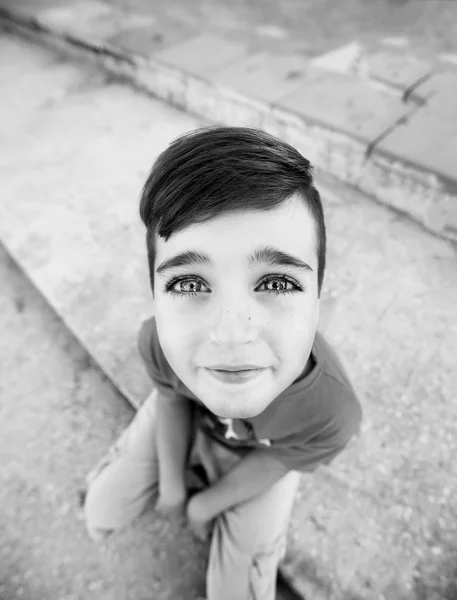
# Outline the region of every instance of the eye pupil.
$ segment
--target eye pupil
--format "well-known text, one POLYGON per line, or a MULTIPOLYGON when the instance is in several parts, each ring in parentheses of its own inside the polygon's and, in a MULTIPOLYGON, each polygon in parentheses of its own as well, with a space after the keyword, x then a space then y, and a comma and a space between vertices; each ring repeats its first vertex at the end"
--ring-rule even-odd
POLYGON ((184 291, 188 291, 192 292, 196 291, 197 285, 198 285, 197 282, 191 281, 182 281, 181 284, 181 290, 184 291), (187 290, 185 286, 189 286, 187 288, 187 290))
POLYGON ((273 280, 269 282, 272 284, 272 289, 275 290, 279 290, 284 289, 285 285, 285 281, 273 280))

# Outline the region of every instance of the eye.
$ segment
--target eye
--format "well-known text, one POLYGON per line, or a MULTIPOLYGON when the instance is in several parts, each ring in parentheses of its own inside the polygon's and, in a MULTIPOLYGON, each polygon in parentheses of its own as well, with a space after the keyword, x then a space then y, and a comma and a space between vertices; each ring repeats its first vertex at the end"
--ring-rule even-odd
POLYGON ((296 282, 289 278, 282 275, 269 275, 262 281, 259 287, 265 286, 267 288, 259 291, 264 291, 277 294, 278 295, 282 294, 295 293, 299 291, 303 291, 303 288, 296 282))
POLYGON ((175 296, 196 296, 202 293, 209 293, 211 292, 201 290, 205 284, 200 278, 187 276, 182 278, 176 278, 168 282, 164 287, 165 291, 175 296))
MULTIPOLYGON (((204 294, 211 293, 203 280, 196 276, 184 276, 186 277, 175 278, 166 283, 163 290, 176 297, 195 297, 204 294)), ((276 295, 283 295, 303 291, 302 286, 292 279, 283 275, 269 275, 264 278, 255 291, 259 291, 263 292, 272 293, 276 295)))

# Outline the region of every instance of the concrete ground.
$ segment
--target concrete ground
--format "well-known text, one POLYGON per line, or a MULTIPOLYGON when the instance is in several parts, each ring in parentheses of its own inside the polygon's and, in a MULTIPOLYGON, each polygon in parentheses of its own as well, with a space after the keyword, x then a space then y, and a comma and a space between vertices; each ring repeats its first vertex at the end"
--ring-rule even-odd
MULTIPOLYGON (((0 124, 0 143, 10 151, 1 160, 0 240, 65 322, 64 326, 3 255, 2 259, 1 356, 2 431, 0 504, 2 536, 1 591, 6 600, 17 598, 192 598, 202 593, 205 548, 196 547, 188 532, 145 515, 140 522, 99 549, 88 542, 74 501, 84 475, 132 416, 115 391, 64 327, 70 328, 119 389, 141 404, 149 385, 137 357, 134 338, 142 317, 150 313, 142 234, 137 215, 137 195, 145 174, 153 159, 171 138, 201 123, 146 97, 84 65, 76 65, 49 52, 5 35, 0 40, 0 75, 5 88, 0 124)), ((455 296, 457 292, 456 252, 452 245, 421 230, 417 225, 335 182, 321 181, 329 234, 328 272, 323 294, 322 329, 342 357, 364 403, 365 421, 361 437, 329 468, 303 480, 292 519, 288 554, 283 566, 303 593, 314 599, 454 600, 457 594, 455 565, 457 560, 455 434, 457 407, 455 296)))
POLYGON ((78 490, 84 486, 84 476, 133 416, 134 412, 7 254, 4 249, 0 248, 0 278, 2 285, 0 308, 1 419, 0 424, 0 600, 85 600, 91 598, 99 600, 173 600, 195 597, 204 590, 204 548, 197 547, 189 533, 167 522, 151 518, 151 512, 145 514, 131 529, 105 545, 97 546, 86 536, 78 505, 78 490))

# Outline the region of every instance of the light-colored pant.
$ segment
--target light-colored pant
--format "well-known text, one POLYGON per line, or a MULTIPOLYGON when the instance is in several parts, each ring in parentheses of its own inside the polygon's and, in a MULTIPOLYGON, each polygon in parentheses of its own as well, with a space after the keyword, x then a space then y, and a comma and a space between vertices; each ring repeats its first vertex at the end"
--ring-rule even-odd
MULTIPOLYGON (((207 600, 275 600, 277 567, 285 552, 286 534, 300 473, 291 471, 267 491, 226 511, 215 520, 211 543, 209 563, 207 573, 207 600)), ((120 529, 133 521, 154 499, 157 493, 158 467, 155 440, 155 418, 157 393, 153 392, 137 413, 131 423, 88 477, 88 489, 84 508, 87 528, 90 536, 96 540, 102 539, 107 531, 120 529)), ((214 482, 235 465, 239 457, 208 437, 196 426, 188 462, 189 466, 202 464, 210 482, 214 482)))

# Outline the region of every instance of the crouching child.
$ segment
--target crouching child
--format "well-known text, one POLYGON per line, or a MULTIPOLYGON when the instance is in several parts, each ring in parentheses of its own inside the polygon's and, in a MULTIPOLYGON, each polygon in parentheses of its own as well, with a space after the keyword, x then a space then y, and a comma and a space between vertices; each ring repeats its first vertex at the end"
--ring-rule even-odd
POLYGON ((317 329, 326 258, 326 229, 320 196, 314 185, 311 164, 295 148, 259 130, 233 127, 212 127, 190 132, 173 141, 155 162, 141 193, 140 214, 146 228, 146 244, 153 300, 152 317, 141 325, 138 347, 154 389, 127 428, 89 478, 84 512, 89 533, 96 540, 131 523, 153 500, 157 513, 185 517, 197 537, 210 540, 210 556, 207 571, 207 600, 274 600, 277 568, 284 555, 287 529, 300 476, 328 463, 342 451, 361 426, 361 407, 341 361, 317 329))

